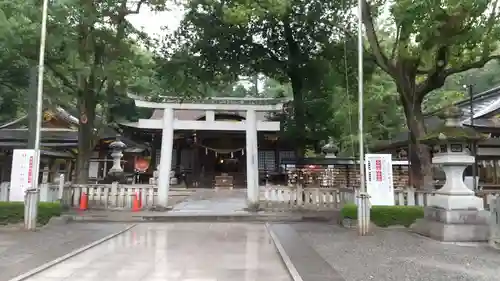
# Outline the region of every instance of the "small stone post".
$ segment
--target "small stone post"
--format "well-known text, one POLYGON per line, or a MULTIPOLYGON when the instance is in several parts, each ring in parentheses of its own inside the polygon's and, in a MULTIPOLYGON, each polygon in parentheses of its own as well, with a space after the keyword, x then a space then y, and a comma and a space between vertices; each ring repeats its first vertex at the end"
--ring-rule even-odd
POLYGON ((42 170, 42 179, 40 184, 39 182, 40 198, 40 202, 47 202, 51 201, 50 194, 48 179, 49 177, 49 172, 50 172, 47 166, 43 166, 45 167, 42 170))
POLYGON ((58 188, 58 200, 63 200, 64 192, 65 179, 64 174, 61 173, 59 177, 58 188))
POLYGON ((36 189, 30 189, 26 191, 25 199, 24 218, 24 226, 26 230, 32 230, 32 231, 36 230, 37 209, 38 207, 37 200, 38 202, 39 191, 36 189))
POLYGON ((489 245, 494 248, 496 249, 500 249, 500 197, 496 197, 493 201, 490 208, 491 208, 490 229, 489 245))

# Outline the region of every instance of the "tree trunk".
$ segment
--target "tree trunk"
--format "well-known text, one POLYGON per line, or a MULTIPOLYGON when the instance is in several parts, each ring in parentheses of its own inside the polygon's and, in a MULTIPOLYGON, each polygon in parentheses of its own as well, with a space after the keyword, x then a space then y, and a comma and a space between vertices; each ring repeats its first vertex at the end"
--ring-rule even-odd
POLYGON ((305 114, 303 97, 302 88, 303 90, 302 78, 298 75, 293 74, 290 75, 292 87, 293 95, 293 116, 295 128, 295 132, 297 132, 295 136, 296 148, 296 157, 301 158, 305 157, 306 144, 305 141, 305 132, 306 128, 304 120, 305 114))
MULTIPOLYGON (((406 118, 407 125, 409 130, 409 151, 408 158, 410 162, 409 172, 411 173, 410 179, 412 180, 410 184, 419 189, 428 190, 433 190, 433 177, 431 157, 429 148, 427 145, 420 143, 419 139, 425 136, 426 132, 424 120, 424 116, 422 112, 422 107, 420 103, 412 102, 407 99, 401 98, 406 118)), ((400 96, 403 97, 413 96, 414 94, 402 93, 400 88, 400 96)))
POLYGON ((305 136, 306 134, 305 115, 303 95, 303 78, 301 74, 301 68, 300 64, 302 55, 299 44, 296 41, 293 36, 293 31, 290 25, 289 19, 285 18, 283 22, 284 30, 284 35, 287 43, 288 53, 288 74, 291 83, 293 96, 293 116, 296 134, 294 135, 296 150, 296 158, 302 158, 305 156, 306 146, 306 140, 305 136))
POLYGON ((93 92, 87 92, 78 94, 78 107, 80 116, 78 134, 78 152, 76 164, 77 171, 76 176, 76 182, 79 184, 87 184, 89 176, 89 163, 94 146, 94 133, 95 105, 93 92))
POLYGON ((106 123, 107 125, 112 124, 115 120, 115 114, 116 114, 115 110, 117 95, 115 89, 115 81, 110 78, 108 78, 106 92, 106 102, 107 106, 106 119, 106 123))

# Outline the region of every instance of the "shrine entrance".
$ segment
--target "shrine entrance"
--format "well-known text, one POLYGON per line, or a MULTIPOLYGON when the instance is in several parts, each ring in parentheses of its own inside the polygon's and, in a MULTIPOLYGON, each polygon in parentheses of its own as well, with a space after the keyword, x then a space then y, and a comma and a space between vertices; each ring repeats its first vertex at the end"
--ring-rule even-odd
MULTIPOLYGON (((233 143, 232 147, 221 147, 217 148, 204 143, 195 147, 199 151, 193 155, 200 155, 200 148, 205 148, 208 157, 208 150, 212 150, 214 157, 213 161, 207 162, 201 167, 206 171, 195 172, 195 174, 206 174, 210 168, 214 173, 217 166, 217 170, 238 168, 237 172, 241 170, 241 163, 245 163, 245 172, 242 177, 247 189, 247 200, 250 205, 258 204, 259 196, 258 140, 257 131, 280 132, 280 121, 266 121, 257 119, 257 112, 264 112, 268 114, 282 110, 285 100, 277 98, 223 98, 213 97, 209 98, 163 97, 151 100, 136 96, 128 95, 135 100, 136 107, 162 109, 162 119, 138 119, 138 127, 144 129, 162 129, 161 144, 161 159, 159 167, 158 188, 158 206, 168 206, 168 194, 170 187, 170 176, 172 169, 174 130, 178 130, 198 132, 209 131, 238 132, 244 140, 244 146, 237 146, 233 143), (182 113, 189 110, 201 111, 203 117, 196 120, 186 120, 181 118, 182 113), (245 155, 244 159, 233 160, 217 157, 220 153, 225 155, 233 153, 233 159, 236 152, 242 152, 241 156, 245 155), (238 120, 226 120, 216 117, 223 115, 234 115, 235 112, 242 117, 238 120)), ((213 177, 228 177, 227 173, 220 176, 213 177)), ((226 140, 219 135, 218 139, 226 140)))
POLYGON ((243 161, 240 161, 241 155, 238 157, 232 156, 228 157, 227 155, 219 155, 216 160, 215 167, 215 169, 214 169, 216 173, 224 173, 228 174, 237 173, 243 173, 242 165, 243 161))
POLYGON ((197 133, 197 141, 194 145, 198 151, 196 154, 198 158, 194 160, 194 170, 199 171, 193 180, 199 182, 197 188, 214 188, 216 184, 216 177, 224 176, 228 184, 227 188, 246 188, 246 144, 245 135, 240 132, 223 132, 225 131, 213 132, 203 131, 197 133))

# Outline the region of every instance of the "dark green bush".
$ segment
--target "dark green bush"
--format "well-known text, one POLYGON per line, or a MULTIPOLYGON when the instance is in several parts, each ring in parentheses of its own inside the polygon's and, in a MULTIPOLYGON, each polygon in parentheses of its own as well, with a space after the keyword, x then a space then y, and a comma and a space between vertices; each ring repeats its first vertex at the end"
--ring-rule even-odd
MULTIPOLYGON (((423 218, 424 214, 423 207, 415 206, 372 206, 371 209, 370 216, 371 222, 378 226, 383 227, 398 225, 402 225, 408 227, 412 224, 419 218, 423 218)), ((342 219, 357 219, 357 206, 353 204, 350 204, 343 207, 341 211, 341 215, 342 219)))
MULTIPOLYGON (((0 202, 0 225, 4 225, 8 224, 19 223, 24 221, 24 202, 0 202)), ((38 211, 37 222, 42 225, 47 224, 51 217, 55 217, 60 216, 62 212, 62 206, 58 203, 54 203, 40 202, 38 207, 38 211)))

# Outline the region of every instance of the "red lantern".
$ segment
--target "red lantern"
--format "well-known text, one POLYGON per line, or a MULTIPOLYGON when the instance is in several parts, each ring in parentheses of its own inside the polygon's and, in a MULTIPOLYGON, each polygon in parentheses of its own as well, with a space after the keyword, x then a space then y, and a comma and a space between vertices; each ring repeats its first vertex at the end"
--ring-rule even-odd
POLYGON ((139 172, 146 172, 149 167, 149 161, 143 158, 137 158, 135 161, 135 170, 139 172))

